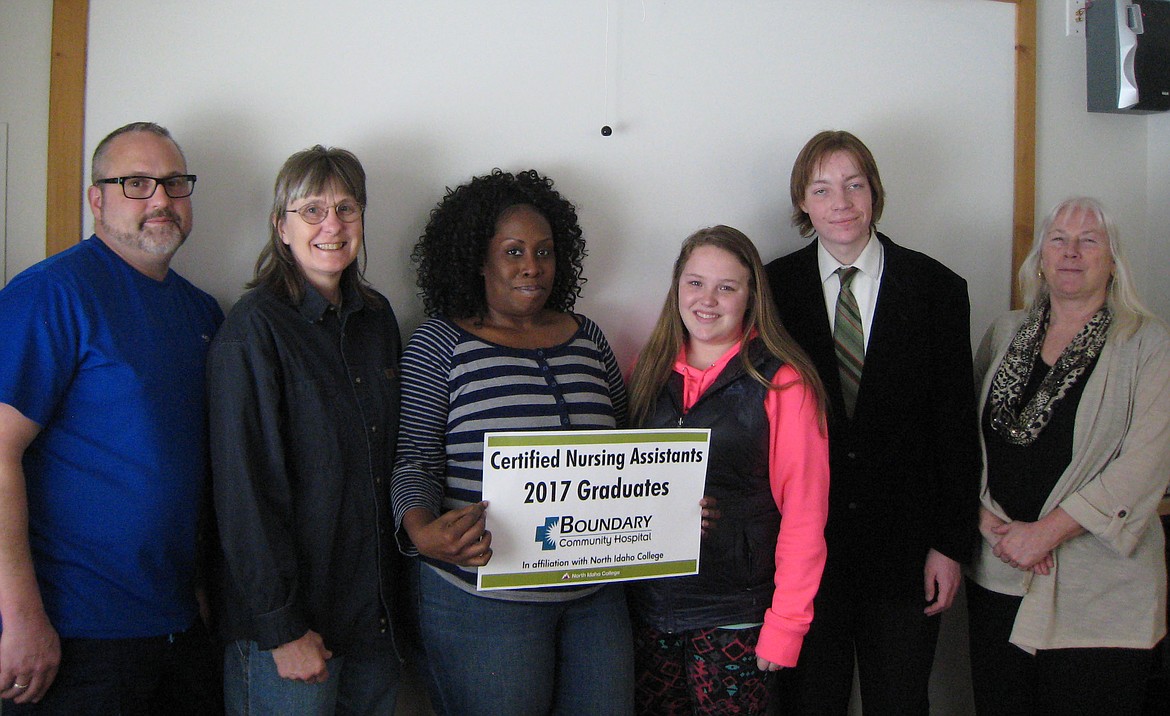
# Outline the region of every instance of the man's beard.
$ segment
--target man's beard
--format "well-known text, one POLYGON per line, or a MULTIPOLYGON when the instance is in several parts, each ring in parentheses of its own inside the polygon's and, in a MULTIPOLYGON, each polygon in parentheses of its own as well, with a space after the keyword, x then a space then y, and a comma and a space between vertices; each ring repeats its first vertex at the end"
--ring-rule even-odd
POLYGON ((182 231, 180 218, 174 213, 163 208, 141 219, 137 232, 121 231, 106 223, 103 218, 100 223, 105 233, 113 239, 122 244, 154 256, 168 257, 173 255, 187 238, 182 231), (153 225, 147 228, 146 221, 162 217, 170 218, 173 223, 164 225, 153 225))

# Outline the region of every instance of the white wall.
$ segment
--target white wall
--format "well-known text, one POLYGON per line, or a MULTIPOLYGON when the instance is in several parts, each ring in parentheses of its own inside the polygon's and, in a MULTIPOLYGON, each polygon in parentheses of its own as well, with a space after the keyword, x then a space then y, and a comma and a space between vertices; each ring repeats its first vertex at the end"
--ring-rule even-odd
POLYGON ((1147 128, 1147 162, 1148 172, 1147 191, 1148 220, 1144 236, 1129 226, 1127 249, 1131 250, 1129 256, 1134 262, 1140 292, 1149 307, 1165 320, 1170 320, 1170 280, 1166 277, 1170 266, 1170 112, 1149 117, 1147 128))
MULTIPOLYGON (((1065 195, 1080 193, 1100 196, 1117 213, 1144 300, 1161 317, 1170 321, 1170 283, 1161 278, 1170 261, 1170 113, 1140 116, 1090 114, 1084 111, 1084 39, 1064 37, 1063 2, 1040 2, 1039 43, 1037 204, 1041 213, 1065 195)), ((46 152, 51 14, 51 3, 41 0, 6 0, 0 4, 0 122, 8 122, 7 278, 44 257, 46 152)), ((774 163, 767 191, 755 191, 761 205, 756 214, 767 213, 765 229, 786 239, 773 255, 799 244, 783 221, 784 187, 783 165, 793 157, 801 139, 793 138, 791 145, 777 145, 753 161, 774 163)), ((618 125, 624 100, 615 87, 610 90, 610 116, 600 110, 606 79, 615 86, 619 71, 598 65, 590 95, 582 98, 583 132, 606 120, 618 125)), ((1006 306, 1007 277, 987 270, 969 280, 986 285, 987 307, 977 311, 972 331, 978 333, 992 314, 1006 306)), ((261 207, 278 161, 272 159, 269 166, 240 174, 235 183, 251 180, 250 205, 261 207)), ((614 2, 611 21, 615 26, 619 16, 641 24, 641 8, 634 2, 614 2)), ((239 272, 224 277, 215 291, 223 301, 230 301, 239 272)), ((894 195, 884 227, 908 243, 911 236, 896 230, 893 219, 901 197, 894 195)), ((432 199, 420 197, 410 205, 395 205, 395 214, 421 213, 432 199)), ((871 33, 884 36, 893 13, 872 18, 871 33)), ((884 174, 891 175, 894 156, 875 145, 884 174)), ((125 118, 120 117, 100 127, 90 122, 89 142, 125 118)), ((593 35, 604 31, 603 3, 596 2, 593 35)), ((979 59, 977 55, 956 65, 955 77, 963 77, 979 59)), ((764 244, 759 222, 742 221, 741 226, 764 244)), ((388 279, 409 280, 407 269, 384 277, 370 273, 383 286, 388 279)), ((235 7, 221 16, 244 20, 253 12, 235 7)), ((764 119, 757 130, 771 137, 782 131, 764 119)), ((611 47, 631 31, 611 26, 611 47)), ((589 273, 596 278, 587 295, 593 300, 600 272, 592 261, 589 273)), ((208 212, 203 211, 193 243, 202 240, 208 212)), ((594 222, 585 226, 591 237, 609 227, 594 222)), ((662 214, 683 232, 690 227, 663 210, 662 214)), ((217 131, 217 146, 231 141, 232 136, 217 131)), ((986 245, 1009 239, 997 233, 987 237, 986 245)), ((743 182, 737 182, 724 193, 743 193, 743 182)), ((192 157, 192 163, 206 165, 213 157, 192 157)), ((854 126, 874 146, 879 139, 854 126)), ((969 139, 975 146, 985 139, 981 132, 969 139)), ((200 202, 207 189, 207 180, 199 185, 200 202)), ((399 241, 410 241, 412 231, 400 233, 399 241)), ((495 15, 503 20, 515 14, 500 10, 495 15)), ((582 206, 583 217, 589 219, 591 206, 582 206)), ((647 22, 651 19, 655 6, 647 5, 647 22)), ((946 207, 947 200, 933 196, 933 201, 946 207)), ((93 14, 101 12, 101 2, 96 2, 93 14)), ((622 66, 614 46, 615 66, 622 66)), ((604 40, 594 36, 595 50, 604 40)), ((409 153, 398 161, 410 164, 409 153)), ((260 233, 256 222, 248 231, 260 233)), ((676 148, 680 162, 687 156, 676 148)), ((451 182, 462 178, 452 171, 451 182)), ((319 140, 306 136, 303 143, 319 140)))
MULTIPOLYGON (((0 286, 17 273, 44 257, 46 196, 49 70, 52 4, 43 0, 5 0, 0 5, 0 122, 8 124, 6 227, 7 247, 5 260, 0 260, 0 286)), ((0 190, 0 201, 4 200, 4 192, 0 190)))
POLYGON ((1129 259, 1134 263, 1139 292, 1149 308, 1164 320, 1170 321, 1170 280, 1166 277, 1170 266, 1170 111, 1147 117, 1147 147, 1146 224, 1144 230, 1135 226, 1125 226, 1129 259))
POLYGON ((408 255, 430 209, 447 187, 498 166, 512 170, 536 166, 579 205, 590 253, 582 311, 598 320, 628 365, 656 315, 678 245, 693 229, 718 222, 737 226, 754 238, 769 259, 801 245, 788 221, 787 178, 795 154, 808 136, 825 127, 851 128, 875 150, 890 196, 882 228, 900 242, 929 251, 970 278, 978 326, 991 320, 1009 264, 1014 13, 1011 5, 950 0, 800 2, 664 0, 458 2, 452 0, 382 3, 340 0, 323 12, 316 0, 182 1, 91 0, 86 146, 91 149, 107 130, 133 118, 154 118, 174 130, 200 179, 196 192, 196 231, 175 267, 227 303, 235 299, 263 242, 273 176, 286 155, 315 142, 354 149, 370 172, 369 279, 390 297, 408 331, 422 319, 408 255), (135 50, 161 58, 127 74, 125 32, 133 27, 135 50), (601 137, 602 123, 614 125, 614 136, 601 137), (610 56, 605 62, 607 6, 610 56))

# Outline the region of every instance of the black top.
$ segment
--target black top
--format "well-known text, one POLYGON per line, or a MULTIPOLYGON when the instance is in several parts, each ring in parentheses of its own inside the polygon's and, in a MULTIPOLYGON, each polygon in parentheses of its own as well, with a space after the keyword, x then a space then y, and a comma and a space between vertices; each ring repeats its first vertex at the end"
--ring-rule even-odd
POLYGON ((394 545, 389 490, 398 423, 400 338, 395 316, 383 296, 369 306, 354 289, 347 292, 339 310, 308 285, 304 300, 295 307, 262 286, 245 294, 231 312, 209 350, 208 373, 214 494, 223 560, 220 583, 221 631, 226 639, 251 639, 267 650, 316 630, 335 654, 351 652, 389 631, 399 552, 394 545))
MULTIPOLYGON (((1040 518, 1043 505, 1071 460, 1076 412, 1086 383, 1096 364, 1096 358, 1079 378, 1055 404, 1049 421, 1031 445, 1023 446, 1008 443, 991 426, 989 409, 985 406, 982 428, 985 441, 988 466, 988 487, 991 495, 1013 520, 1034 521, 1040 518)), ((1029 379, 1021 395, 1020 406, 1024 405, 1035 395, 1050 367, 1037 354, 1029 379)))
MULTIPOLYGON (((773 600, 776 553, 781 517, 771 492, 770 473, 770 422, 764 406, 769 389, 748 374, 739 356, 734 357, 688 411, 683 411, 684 376, 673 371, 642 428, 707 427, 711 430, 704 494, 717 499, 722 515, 714 527, 701 541, 698 575, 632 582, 627 590, 633 611, 640 619, 660 631, 673 632, 762 621, 773 600)), ((754 367, 769 378, 781 368, 781 361, 767 353, 758 338, 747 346, 754 367)))
POLYGON ((979 539, 977 524, 981 462, 966 282, 937 261, 892 242, 879 232, 885 258, 854 415, 847 419, 817 256, 817 241, 767 265, 768 279, 783 325, 812 360, 827 392, 830 463, 830 503, 826 535, 830 562, 846 566, 859 594, 921 601, 923 596, 923 567, 930 548, 960 562, 968 561, 979 539))

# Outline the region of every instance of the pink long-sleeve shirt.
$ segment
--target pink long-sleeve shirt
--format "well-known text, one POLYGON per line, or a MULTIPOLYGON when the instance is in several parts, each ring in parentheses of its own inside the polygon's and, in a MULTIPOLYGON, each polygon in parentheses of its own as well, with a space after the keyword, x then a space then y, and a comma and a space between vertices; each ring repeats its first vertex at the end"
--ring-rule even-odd
MULTIPOLYGON (((775 552, 775 590, 771 607, 765 611, 756 655, 782 666, 795 667, 803 640, 813 616, 813 599, 818 589, 827 553, 824 532, 828 509, 829 478, 828 439, 821 427, 814 395, 800 380, 796 370, 785 364, 773 375, 772 382, 777 385, 789 385, 785 389, 768 391, 763 407, 770 425, 769 476, 772 495, 782 519, 775 552)), ((687 364, 685 346, 676 359, 674 370, 683 376, 683 411, 689 410, 710 387, 726 366, 741 351, 738 343, 706 370, 695 368, 687 364)))

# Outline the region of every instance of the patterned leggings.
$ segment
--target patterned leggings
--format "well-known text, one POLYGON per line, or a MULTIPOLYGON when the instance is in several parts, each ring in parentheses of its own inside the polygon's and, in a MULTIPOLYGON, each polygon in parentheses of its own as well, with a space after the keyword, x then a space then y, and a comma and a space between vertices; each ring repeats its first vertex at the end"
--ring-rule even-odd
POLYGON ((717 714, 764 714, 767 710, 769 695, 767 673, 761 673, 756 666, 755 647, 761 627, 737 629, 710 628, 674 633, 661 632, 642 624, 635 624, 635 699, 638 714, 671 716, 717 714))

